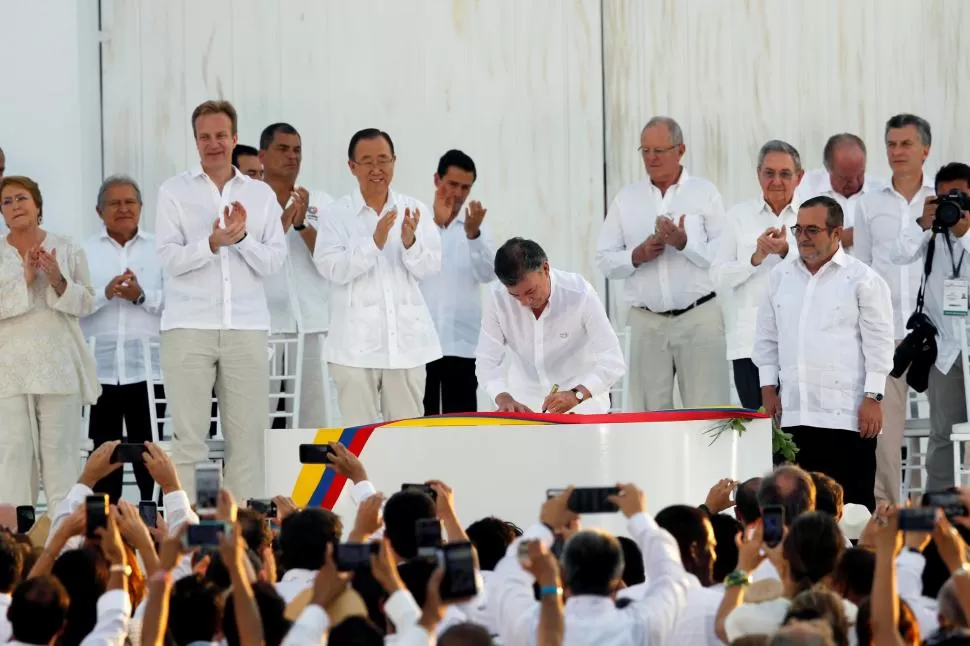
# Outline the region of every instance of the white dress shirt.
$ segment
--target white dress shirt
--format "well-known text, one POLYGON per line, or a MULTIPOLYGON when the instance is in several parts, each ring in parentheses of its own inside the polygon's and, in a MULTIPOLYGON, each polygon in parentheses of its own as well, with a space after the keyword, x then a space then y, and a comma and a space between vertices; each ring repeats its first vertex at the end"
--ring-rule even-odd
POLYGON ((782 227, 789 239, 789 253, 797 253, 797 248, 788 228, 797 223, 797 210, 789 203, 777 216, 762 197, 737 204, 728 211, 723 234, 719 240, 710 273, 724 316, 727 353, 727 360, 750 358, 754 344, 758 309, 764 299, 770 270, 784 259, 774 254, 768 256, 757 266, 751 265, 751 256, 757 251, 757 241, 766 229, 782 227))
POLYGON ((380 215, 367 205, 358 187, 352 193, 329 204, 324 210, 313 257, 314 262, 321 275, 331 283, 329 331, 324 351, 326 360, 343 366, 383 369, 407 369, 421 366, 442 356, 441 347, 418 282, 441 270, 441 240, 433 220, 433 212, 416 199, 391 191, 380 215), (401 239, 401 229, 407 208, 421 210, 415 242, 406 250, 401 239), (373 238, 379 218, 394 208, 398 212, 383 249, 378 248, 373 238))
POLYGON ((158 340, 161 311, 163 307, 163 288, 162 271, 156 256, 154 236, 140 230, 122 247, 103 229, 101 233, 91 237, 84 244, 94 295, 93 312, 79 321, 85 338, 95 338, 94 351, 99 382, 108 385, 126 385, 160 378, 157 346, 152 350, 147 367, 145 351, 148 341, 158 340), (120 297, 106 298, 105 289, 112 279, 128 270, 133 271, 146 299, 140 306, 120 297))
POLYGON ((857 206, 863 197, 886 184, 884 179, 866 173, 863 185, 859 192, 847 198, 832 188, 830 175, 828 170, 822 168, 807 171, 796 189, 793 201, 797 206, 811 198, 819 196, 826 196, 836 200, 842 207, 844 215, 844 228, 854 228, 856 220, 857 206))
POLYGON ((696 576, 688 574, 688 590, 684 609, 679 615, 672 631, 665 643, 669 646, 719 646, 721 642, 716 635, 715 624, 718 609, 723 598, 724 593, 723 589, 702 586, 696 576))
POLYGON ((441 271, 422 280, 420 286, 435 326, 444 356, 474 358, 478 341, 482 313, 480 284, 488 283, 495 278, 494 271, 495 248, 488 230, 483 225, 477 238, 469 241, 464 230, 464 214, 460 213, 445 228, 438 227, 442 250, 441 271))
MULTIPOLYGON (((326 332, 329 322, 329 283, 321 277, 314 265, 312 254, 299 232, 291 226, 285 234, 288 252, 283 268, 265 279, 264 283, 271 320, 271 333, 296 333, 298 328, 305 333, 326 332)), ((325 206, 333 201, 332 197, 323 191, 311 190, 304 224, 315 229, 319 229, 319 218, 325 206)))
POLYGON ((301 593, 312 586, 318 571, 296 568, 286 571, 280 581, 275 584, 276 591, 287 604, 291 602, 301 593))
POLYGON ((866 392, 883 393, 887 375, 892 370, 895 345, 892 324, 892 308, 888 285, 874 270, 839 248, 833 257, 812 276, 796 252, 770 272, 766 299, 759 311, 757 333, 752 360, 758 366, 762 386, 781 384, 782 426, 807 426, 858 431, 858 409, 866 392))
POLYGON ((664 194, 647 178, 624 187, 611 203, 597 243, 596 264, 608 279, 624 279, 624 299, 628 304, 658 312, 684 309, 715 290, 709 275, 709 269, 723 224, 724 211, 720 194, 712 183, 702 178, 689 176, 685 168, 678 179, 664 194), (657 216, 669 216, 676 225, 684 214, 687 243, 682 251, 668 245, 660 256, 637 267, 632 262, 633 250, 655 232, 657 216))
MULTIPOLYGON (((729 613, 725 621, 725 631, 730 642, 748 635, 772 635, 780 628, 791 604, 790 600, 786 598, 778 598, 758 603, 744 603, 729 613)), ((849 626, 849 644, 857 644, 855 625, 858 613, 858 608, 848 600, 842 599, 843 607, 849 626)))
POLYGON ((581 275, 552 269, 550 273, 551 291, 548 303, 537 319, 529 307, 521 304, 497 280, 490 290, 476 354, 476 377, 492 400, 505 391, 517 401, 537 412, 554 384, 564 392, 580 385, 584 386, 593 397, 581 403, 571 412, 582 413, 606 413, 610 407, 609 390, 625 373, 626 368, 619 342, 595 290, 581 275), (507 351, 512 353, 511 373, 507 375, 502 364, 507 351))
POLYGON ((158 199, 156 241, 159 260, 165 272, 165 305, 160 326, 162 331, 181 328, 219 330, 270 330, 270 319, 262 278, 281 270, 287 250, 280 218, 282 211, 272 190, 265 182, 253 180, 234 168, 234 173, 221 192, 199 166, 165 181, 159 189, 158 199), (246 208, 246 237, 234 245, 219 248, 213 255, 208 240, 216 220, 223 222, 223 209, 237 200, 246 208))
POLYGON ((5 644, 12 638, 12 630, 11 625, 7 616, 8 609, 12 599, 11 594, 0 593, 0 644, 5 644))
MULTIPOLYGON (((961 352, 961 342, 954 325, 966 325, 966 317, 943 315, 943 282, 953 277, 953 268, 959 265, 959 277, 970 280, 970 234, 958 239, 951 233, 952 254, 943 236, 937 234, 931 272, 925 288, 924 299, 924 312, 938 330, 936 368, 945 375, 949 372, 961 352)), ((910 269, 911 273, 922 273, 925 254, 932 234, 931 230, 923 231, 915 219, 904 223, 897 239, 891 250, 891 259, 902 264, 916 263, 910 269)))
POLYGON ((886 280, 890 288, 894 313, 895 338, 900 341, 907 333, 905 324, 915 309, 921 273, 921 265, 918 261, 910 264, 895 264, 891 256, 892 248, 896 243, 902 226, 919 218, 922 214, 925 198, 935 196, 933 180, 924 173, 922 187, 909 203, 890 183, 872 192, 860 201, 857 208, 853 255, 872 267, 886 280))
MULTIPOLYGON (((676 540, 645 513, 639 513, 628 520, 628 531, 640 548, 643 557, 646 575, 651 582, 642 599, 618 609, 612 599, 604 596, 574 595, 567 600, 564 608, 565 626, 563 645, 568 646, 636 646, 665 644, 679 614, 684 610, 689 578, 682 566, 676 540)), ((555 536, 542 524, 530 528, 510 545, 505 555, 496 567, 489 602, 493 609, 503 644, 523 646, 536 644, 540 607, 534 596, 532 575, 522 568, 517 553, 520 542, 524 540, 540 540, 548 547, 552 545, 555 536)))

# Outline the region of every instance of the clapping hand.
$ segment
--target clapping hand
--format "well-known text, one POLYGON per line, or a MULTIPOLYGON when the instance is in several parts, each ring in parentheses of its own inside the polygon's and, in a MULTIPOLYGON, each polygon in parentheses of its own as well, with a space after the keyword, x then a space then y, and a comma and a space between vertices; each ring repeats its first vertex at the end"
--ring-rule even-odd
POLYGON ((685 247, 687 240, 687 236, 685 228, 685 215, 681 215, 676 225, 671 218, 663 216, 657 218, 656 229, 657 235, 665 245, 672 246, 680 251, 685 247))
POLYGON ((480 234, 480 228, 487 211, 479 201, 472 201, 466 209, 464 228, 467 239, 476 239, 480 234))
POLYGON ((446 185, 443 181, 436 189, 433 207, 434 220, 440 227, 444 227, 451 221, 454 208, 454 197, 448 193, 446 185))
POLYGON ((282 220, 284 231, 288 230, 290 226, 302 226, 305 220, 309 202, 309 195, 307 190, 298 186, 290 195, 290 199, 288 205, 282 215, 282 220))
POLYGON ((416 231, 421 215, 420 210, 416 208, 412 213, 411 208, 406 208, 404 219, 402 223, 401 231, 402 241, 405 249, 410 249, 416 240, 416 231))
MULTIPOLYGON (((378 221, 373 238, 376 246, 382 250, 386 244, 390 230, 395 222, 397 214, 397 210, 390 210, 381 217, 378 221)), ((403 226, 402 228, 402 238, 403 236, 403 226)))
POLYGON ((219 248, 236 244, 246 236, 246 211, 240 202, 233 202, 231 206, 224 207, 222 227, 219 218, 214 222, 212 235, 210 237, 210 248, 214 251, 219 248))
POLYGON ((36 262, 37 270, 43 272, 50 286, 56 286, 61 284, 65 280, 62 274, 57 260, 56 249, 53 249, 49 252, 41 247, 36 253, 36 262))

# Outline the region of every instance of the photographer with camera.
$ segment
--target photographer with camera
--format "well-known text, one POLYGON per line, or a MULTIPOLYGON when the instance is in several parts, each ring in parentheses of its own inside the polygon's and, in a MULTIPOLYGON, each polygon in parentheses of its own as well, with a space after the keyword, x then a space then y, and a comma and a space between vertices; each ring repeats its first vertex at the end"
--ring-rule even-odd
POLYGON ((926 199, 921 216, 904 224, 890 255, 897 264, 908 264, 922 259, 924 275, 916 310, 906 325, 911 331, 897 349, 893 374, 900 374, 909 366, 908 383, 918 391, 928 390, 931 429, 928 445, 926 490, 940 490, 953 485, 953 447, 949 438, 953 425, 967 421, 962 364, 958 360, 960 353, 960 339, 953 323, 965 324, 967 312, 970 236, 966 235, 970 227, 970 166, 962 163, 950 163, 940 169, 935 178, 936 197, 926 199))

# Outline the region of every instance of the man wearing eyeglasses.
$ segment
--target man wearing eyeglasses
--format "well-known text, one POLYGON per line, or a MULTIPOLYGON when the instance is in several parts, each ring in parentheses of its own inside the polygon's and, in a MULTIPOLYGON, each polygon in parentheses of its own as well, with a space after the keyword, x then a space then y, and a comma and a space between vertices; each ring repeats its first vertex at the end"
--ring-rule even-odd
POLYGON ((823 168, 810 171, 806 173, 795 194, 794 201, 797 206, 811 197, 822 195, 833 198, 842 206, 845 222, 841 242, 843 249, 848 250, 852 248, 854 243, 854 225, 856 218, 857 205, 865 195, 885 184, 885 180, 866 173, 867 153, 864 141, 854 133, 841 133, 830 136, 823 149, 823 168))
POLYGON ((762 404, 759 370, 750 359, 753 348, 758 307, 762 303, 771 269, 784 260, 789 252, 789 228, 797 220, 797 205, 793 204, 793 195, 803 174, 800 155, 794 147, 784 141, 772 140, 763 145, 758 156, 757 173, 762 192, 761 197, 737 204, 727 214, 724 234, 719 241, 710 272, 724 312, 728 359, 732 361, 735 386, 742 406, 756 411, 762 404))
POLYGON ((714 286, 708 274, 724 216, 720 193, 711 182, 688 174, 681 162, 686 149, 681 127, 670 117, 653 117, 641 131, 639 151, 648 177, 622 188, 610 206, 597 243, 596 263, 608 279, 624 279, 624 299, 631 307, 627 320, 631 329, 630 394, 632 410, 654 410, 674 408, 673 389, 675 374, 683 404, 689 408, 730 404, 729 381, 722 314, 715 300, 714 286))
POLYGON ((426 364, 443 357, 439 341, 419 285, 421 280, 441 270, 441 242, 431 211, 420 201, 390 190, 396 158, 390 135, 373 127, 353 134, 348 151, 348 165, 359 185, 352 193, 327 205, 319 221, 320 227, 313 254, 314 263, 323 277, 331 282, 329 334, 324 346, 324 355, 337 386, 342 425, 351 426, 423 416, 426 364))
POLYGON ((876 438, 883 424, 882 402, 887 376, 893 367, 894 339, 892 304, 888 284, 872 268, 846 253, 840 246, 843 223, 842 207, 832 198, 820 195, 801 204, 793 231, 799 255, 790 257, 770 271, 766 299, 760 307, 752 359, 759 369, 765 410, 791 435, 798 449, 797 462, 806 471, 824 473, 843 485, 845 501, 875 509, 876 438))
MULTIPOLYGON (((889 285, 892 297, 896 341, 901 342, 907 334, 906 323, 915 309, 923 265, 918 259, 914 263, 899 265, 894 263, 891 252, 902 227, 920 217, 927 200, 935 196, 934 179, 924 172, 924 163, 930 152, 931 140, 930 124, 920 117, 909 114, 900 114, 888 119, 885 128, 885 142, 888 161, 892 172, 891 182, 866 195, 859 203, 856 218, 855 255, 882 276, 889 285)), ((878 440, 876 494, 877 501, 896 503, 900 489, 902 436, 905 423, 908 388, 905 374, 898 378, 888 378, 884 403, 884 429, 878 440)))

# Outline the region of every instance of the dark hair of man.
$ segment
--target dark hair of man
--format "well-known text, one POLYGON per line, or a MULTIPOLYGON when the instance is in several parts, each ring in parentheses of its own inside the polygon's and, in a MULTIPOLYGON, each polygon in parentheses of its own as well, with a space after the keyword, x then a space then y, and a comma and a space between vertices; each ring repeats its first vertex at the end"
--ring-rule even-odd
POLYGON ((472 173, 473 177, 473 181, 477 179, 477 172, 475 164, 471 157, 458 149, 453 149, 446 152, 439 160, 437 170, 437 175, 441 178, 445 177, 450 167, 455 167, 463 171, 472 173))
MULTIPOLYGON (((285 616, 286 603, 274 588, 273 584, 265 581, 258 581, 252 584, 253 593, 258 609, 263 628, 264 642, 266 646, 279 646, 282 642, 290 628, 292 623, 285 616)), ((238 646, 240 642, 234 607, 234 595, 229 595, 226 600, 223 616, 223 633, 228 646, 238 646)))
POLYGON ((958 162, 951 162, 941 167, 938 171, 935 177, 935 183, 936 191, 939 192, 939 185, 942 183, 947 183, 959 181, 963 181, 970 187, 970 165, 958 162))
POLYGON ((258 156, 258 151, 251 146, 241 144, 237 144, 234 148, 232 153, 231 160, 232 165, 238 168, 239 164, 239 158, 243 156, 250 156, 254 157, 258 156))
POLYGON ((832 586, 841 593, 848 600, 867 598, 871 593, 875 567, 875 554, 867 549, 859 547, 852 547, 844 551, 839 558, 832 574, 832 586))
POLYGON ((623 553, 624 567, 622 578, 624 584, 628 587, 642 583, 646 580, 642 553, 636 542, 627 537, 621 536, 616 536, 619 542, 623 553))
POLYGON ((761 509, 770 506, 783 506, 785 511, 785 525, 790 527, 796 518, 803 513, 814 511, 816 494, 814 483, 808 473, 799 467, 792 465, 784 465, 777 468, 770 474, 763 479, 758 494, 758 502, 761 509))
POLYGON ((795 519, 783 542, 782 553, 788 565, 790 576, 798 591, 808 590, 834 571, 837 562, 845 548, 844 536, 834 518, 829 514, 822 512, 808 512, 802 514, 795 519))
MULTIPOLYGON (((897 624, 897 632, 903 640, 898 643, 907 644, 921 644, 921 638, 918 621, 910 605, 900 598, 898 602, 899 608, 899 616, 897 624)), ((855 628, 857 642, 860 646, 874 644, 871 623, 871 598, 866 598, 858 607, 855 628)), ((923 642, 927 644, 931 643, 935 646, 952 643, 946 640, 941 641, 935 640, 923 642)), ((965 643, 970 644, 970 639, 965 643)), ((963 643, 965 642, 951 642, 955 643, 963 643)))
POLYGON ((502 284, 508 287, 516 286, 529 272, 539 271, 547 260, 546 253, 539 244, 531 240, 515 237, 505 242, 497 251, 494 262, 496 275, 502 284))
POLYGON ((844 504, 844 492, 843 488, 836 480, 825 474, 820 472, 811 472, 810 474, 816 489, 816 501, 815 510, 828 513, 837 519, 840 517, 844 504))
POLYGON ((9 594, 21 580, 23 574, 24 549, 11 534, 5 531, 0 531, 0 594, 9 594))
POLYGON ((657 525, 672 535, 677 542, 680 553, 682 563, 687 572, 697 575, 699 570, 698 556, 701 551, 705 550, 709 538, 703 522, 707 514, 696 507, 681 505, 673 505, 665 508, 656 514, 655 519, 657 525))
POLYGON ((368 619, 360 616, 349 616, 331 629, 327 638, 327 643, 342 646, 384 646, 384 636, 378 627, 368 619))
POLYGON ((857 146, 865 156, 868 155, 864 141, 859 136, 849 133, 840 133, 831 136, 827 141, 823 150, 823 165, 826 170, 831 170, 834 153, 838 150, 853 145, 857 146))
POLYGON ((492 646, 492 639, 487 629, 478 624, 467 622, 453 625, 438 637, 437 642, 438 646, 492 646))
POLYGON ((849 622, 846 616, 842 600, 837 594, 821 586, 816 586, 803 591, 795 596, 787 610, 782 626, 794 621, 807 621, 820 620, 832 629, 833 640, 836 646, 848 646, 849 640, 849 622))
POLYGON ((758 500, 758 491, 762 483, 762 478, 756 477, 742 482, 737 488, 735 494, 735 507, 736 513, 740 518, 741 522, 745 524, 751 524, 758 520, 761 516, 758 500))
POLYGON ((268 150, 272 144, 277 134, 295 135, 300 136, 299 132, 290 124, 283 122, 279 122, 267 126, 262 132, 259 139, 259 150, 264 151, 268 150))
POLYGON ((272 546, 273 535, 266 521, 266 515, 247 508, 240 508, 237 513, 237 520, 241 527, 243 538, 246 543, 248 548, 259 555, 267 547, 272 546))
POLYGON ((608 596, 613 592, 612 583, 624 571, 623 552, 617 539, 609 533, 598 530, 583 530, 569 538, 564 545, 562 557, 562 573, 564 586, 569 589, 571 595, 585 595, 608 596))
POLYGON ((833 198, 826 196, 816 196, 805 201, 799 206, 799 210, 821 206, 826 209, 826 226, 831 229, 843 226, 844 222, 844 213, 840 204, 833 198))
POLYGON ((176 581, 171 591, 168 624, 169 633, 177 646, 185 646, 193 642, 213 642, 221 627, 224 605, 223 593, 212 583, 205 580, 198 574, 193 574, 176 581))
POLYGON ((713 582, 723 581, 726 576, 737 569, 738 557, 738 547, 735 539, 738 533, 743 530, 742 524, 735 518, 727 514, 713 514, 710 518, 716 542, 716 557, 713 570, 713 582))
POLYGON ((375 128, 365 128, 355 133, 351 138, 348 148, 348 159, 351 161, 356 161, 355 154, 357 144, 362 140, 368 140, 380 138, 384 138, 390 149, 392 157, 395 154, 394 145, 390 135, 383 131, 375 128))
POLYGON ((435 505, 431 498, 422 492, 414 491, 399 491, 392 495, 386 502, 383 513, 385 535, 389 540, 396 554, 402 559, 411 559, 417 555, 417 542, 416 531, 418 520, 436 518, 435 505))
POLYGON ((296 511, 284 518, 281 524, 279 539, 281 554, 281 565, 285 571, 294 569, 319 570, 324 564, 327 544, 337 545, 343 532, 342 522, 338 516, 327 510, 312 508, 296 511))
POLYGON ((888 138, 888 134, 891 129, 898 129, 912 126, 916 128, 921 144, 925 146, 931 145, 932 141, 931 128, 929 122, 922 118, 912 114, 904 113, 895 115, 887 120, 885 128, 885 137, 888 138))
POLYGON ((471 543, 475 546, 478 556, 480 571, 492 571, 505 554, 508 547, 516 538, 515 532, 510 525, 498 518, 491 516, 477 521, 468 526, 466 533, 471 543))
POLYGON ((64 626, 67 619, 69 600, 67 592, 62 584, 55 576, 41 575, 21 582, 14 590, 8 610, 7 617, 11 625, 13 641, 29 644, 48 644, 64 626))
MULTIPOLYGON (((228 590, 231 586, 231 576, 229 571, 219 552, 216 552, 210 555, 210 561, 204 575, 205 580, 211 582, 223 592, 228 590)), ((244 554, 253 568, 254 572, 260 572, 263 568, 263 564, 262 560, 256 553, 251 550, 247 549, 244 554)))
POLYGON ((51 572, 64 586, 70 600, 65 628, 58 642, 65 645, 78 644, 94 629, 97 622, 97 601, 106 591, 109 574, 109 565, 100 550, 93 545, 63 552, 53 564, 51 572))

